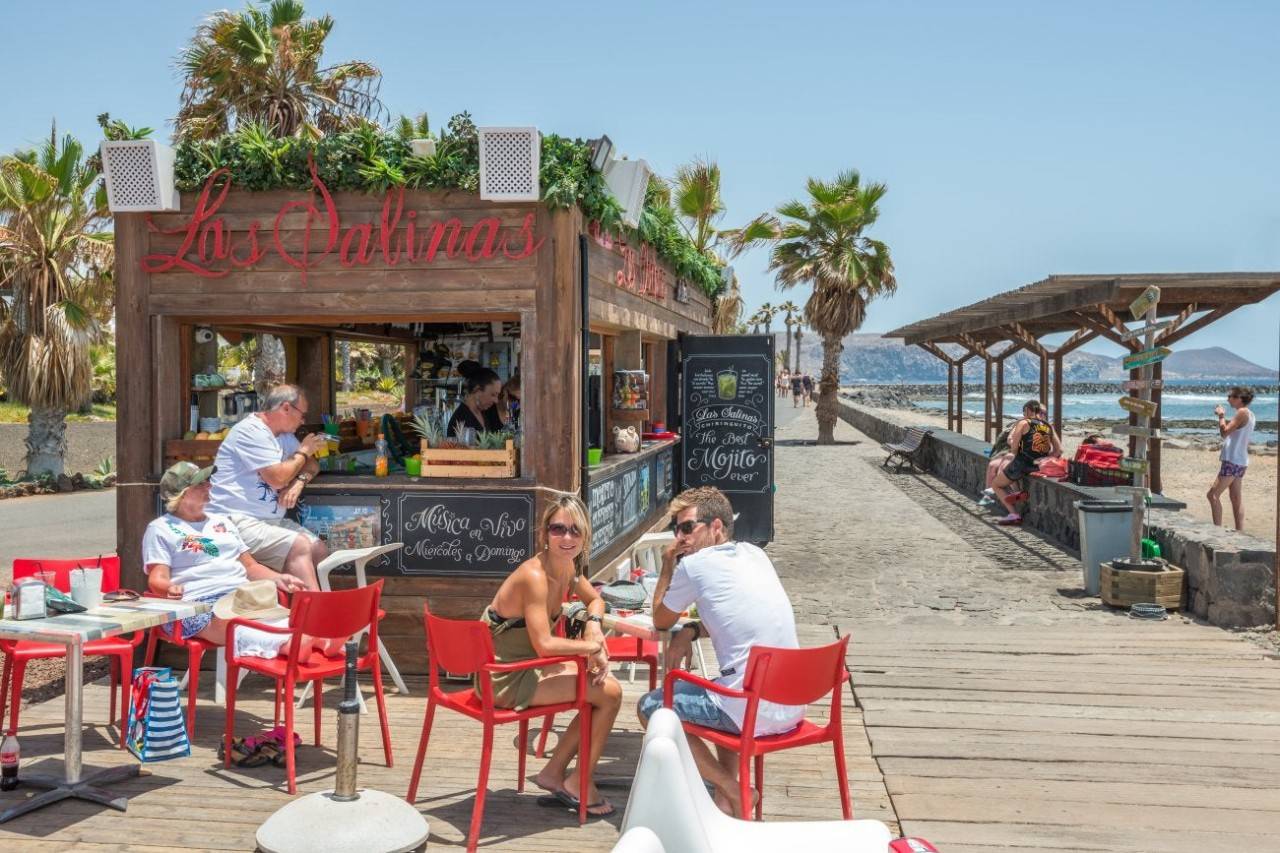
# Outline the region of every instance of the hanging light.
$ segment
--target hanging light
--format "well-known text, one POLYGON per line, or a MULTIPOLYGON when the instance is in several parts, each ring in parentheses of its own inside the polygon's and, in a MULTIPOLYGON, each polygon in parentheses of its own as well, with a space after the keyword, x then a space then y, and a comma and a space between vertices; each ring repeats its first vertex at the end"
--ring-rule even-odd
POLYGON ((610 138, 603 133, 599 138, 590 141, 591 156, 590 165, 592 169, 598 172, 603 172, 612 155, 614 147, 610 138))

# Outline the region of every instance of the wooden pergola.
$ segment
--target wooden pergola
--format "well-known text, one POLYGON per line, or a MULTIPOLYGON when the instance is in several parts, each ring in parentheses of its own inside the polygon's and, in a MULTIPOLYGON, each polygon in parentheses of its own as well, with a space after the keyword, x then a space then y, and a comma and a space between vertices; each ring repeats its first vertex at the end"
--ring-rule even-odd
MULTIPOLYGON (((984 365, 984 441, 991 442, 1004 423, 1004 360, 1023 349, 1039 358, 1039 399, 1048 400, 1054 428, 1062 432, 1062 364, 1065 355, 1101 336, 1133 353, 1142 349, 1141 339, 1129 329, 1128 305, 1152 284, 1162 290, 1157 314, 1169 324, 1157 334, 1156 346, 1170 346, 1242 307, 1260 302, 1280 289, 1280 272, 1102 275, 1054 275, 1042 280, 889 332, 884 337, 902 339, 906 345, 917 345, 947 363, 947 429, 963 432, 964 364, 978 357, 984 365), (1053 349, 1040 342, 1049 335, 1070 333, 1068 340, 1053 349), (941 346, 954 345, 950 353, 941 346), (1050 365, 1053 378, 1050 390, 1050 365)), ((1149 442, 1151 490, 1161 492, 1159 440, 1149 442)), ((1153 379, 1162 380, 1161 364, 1156 363, 1153 379)), ((1150 425, 1158 429, 1161 419, 1157 412, 1150 425)), ((1158 403, 1161 392, 1157 386, 1151 395, 1158 403)), ((1130 456, 1139 439, 1130 437, 1130 456)), ((1137 424, 1137 415, 1130 414, 1130 424, 1137 424)), ((1136 380, 1139 372, 1133 369, 1129 378, 1136 380)))

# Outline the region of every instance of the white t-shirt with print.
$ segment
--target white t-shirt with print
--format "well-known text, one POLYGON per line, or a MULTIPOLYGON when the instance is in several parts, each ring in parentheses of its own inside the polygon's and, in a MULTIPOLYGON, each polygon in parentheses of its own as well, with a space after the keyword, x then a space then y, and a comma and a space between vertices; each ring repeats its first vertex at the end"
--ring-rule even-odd
POLYGON ((208 513, 203 521, 189 522, 167 513, 149 523, 144 534, 142 547, 144 571, 152 564, 169 565, 171 583, 182 585, 184 600, 191 600, 215 593, 225 592, 247 582, 246 572, 239 558, 247 549, 232 521, 219 514, 208 513))
POLYGON ((278 492, 259 477, 259 469, 280 463, 299 449, 299 443, 295 436, 288 433, 276 437, 259 415, 249 415, 233 426, 221 444, 215 459, 217 470, 212 479, 209 508, 222 514, 237 514, 266 519, 282 518, 286 511, 278 502, 278 492))
MULTIPOLYGON (((799 647, 791 603, 767 555, 755 545, 733 541, 706 548, 681 559, 675 570, 662 604, 677 613, 696 603, 698 614, 713 644, 722 674, 715 682, 733 689, 741 689, 751 646, 799 647)), ((756 735, 768 735, 789 731, 802 721, 805 707, 761 702, 757 712, 756 735)), ((742 728, 746 701, 709 692, 710 698, 742 728)))

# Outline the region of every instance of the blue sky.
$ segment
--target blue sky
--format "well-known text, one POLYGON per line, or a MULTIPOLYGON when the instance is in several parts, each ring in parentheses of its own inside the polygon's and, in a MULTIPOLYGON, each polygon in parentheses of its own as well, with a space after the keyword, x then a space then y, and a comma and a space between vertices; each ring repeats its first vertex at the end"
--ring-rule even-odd
MULTIPOLYGON (((574 137, 608 133, 628 156, 645 158, 663 175, 696 156, 714 158, 723 168, 728 227, 802 193, 804 179, 852 168, 890 187, 875 234, 891 246, 901 287, 897 298, 874 304, 864 331, 882 331, 1058 273, 1280 270, 1279 66, 1274 41, 1280 26, 1280 4, 1263 2, 987 3, 736 2, 566 3, 432 3, 420 2, 311 2, 307 10, 337 17, 327 57, 371 59, 384 71, 382 97, 392 113, 428 111, 435 126, 464 108, 481 124, 527 124, 574 137)), ((47 134, 50 120, 88 140, 97 139, 97 112, 167 130, 181 88, 171 60, 213 2, 0 2, 5 25, 7 86, 0 114, 0 151, 31 143, 47 134)), ((1277 365, 1277 298, 1190 337, 1183 347, 1222 345, 1267 366, 1277 365)), ((737 262, 750 307, 778 299, 763 251, 737 262)))

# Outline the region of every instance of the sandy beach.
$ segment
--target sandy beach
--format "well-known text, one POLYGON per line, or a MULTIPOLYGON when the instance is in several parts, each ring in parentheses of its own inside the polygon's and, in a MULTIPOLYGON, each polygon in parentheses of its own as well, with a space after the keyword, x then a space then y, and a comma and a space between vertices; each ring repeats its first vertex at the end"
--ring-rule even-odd
MULTIPOLYGON (((1164 494, 1187 503, 1186 512, 1196 518, 1211 520, 1210 511, 1205 494, 1217 473, 1219 465, 1218 449, 1211 440, 1193 440, 1177 439, 1166 442, 1161 456, 1164 494)), ((1264 539, 1275 540, 1277 469, 1276 449, 1253 445, 1250 449, 1250 465, 1244 484, 1246 514, 1244 531, 1264 539)), ((937 429, 945 429, 946 415, 918 408, 877 407, 887 419, 905 425, 928 424, 937 429)), ((1089 432, 1102 430, 1090 429, 1067 422, 1064 426, 1064 451, 1069 458, 1089 432)), ((982 439, 982 418, 964 420, 964 434, 982 439)), ((1231 513, 1228 499, 1223 495, 1224 517, 1227 524, 1231 525, 1231 513)))

